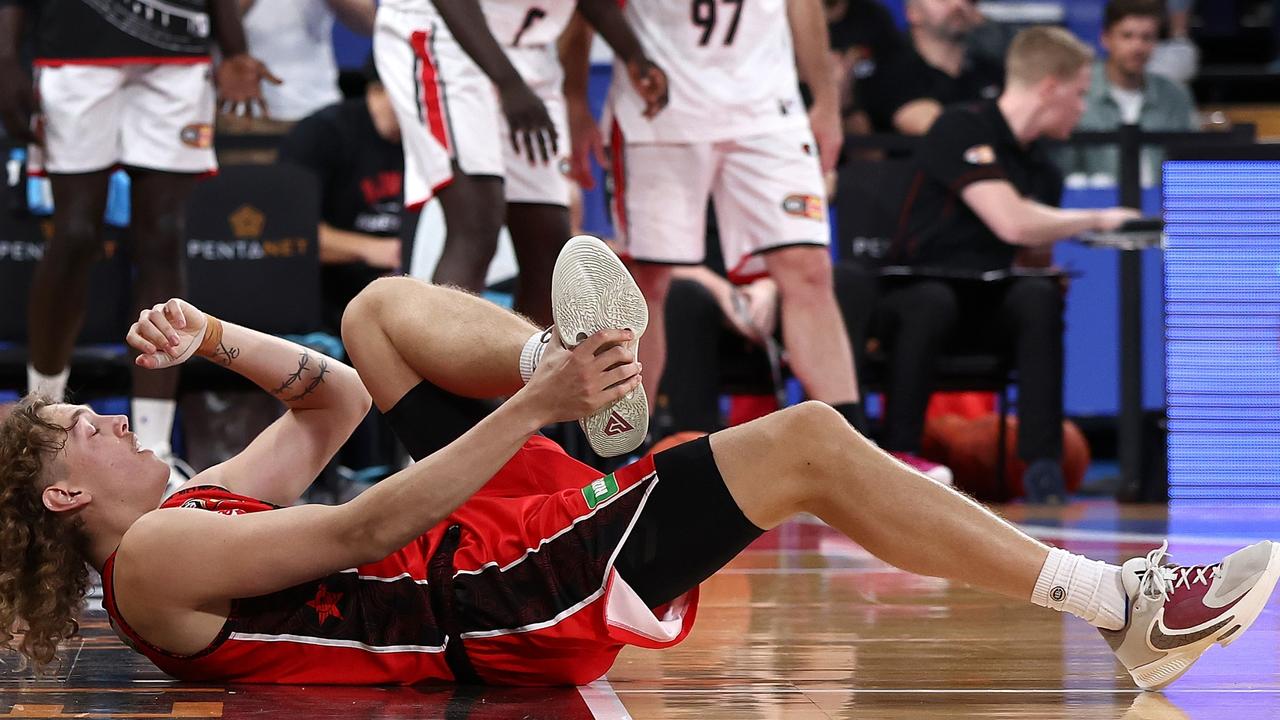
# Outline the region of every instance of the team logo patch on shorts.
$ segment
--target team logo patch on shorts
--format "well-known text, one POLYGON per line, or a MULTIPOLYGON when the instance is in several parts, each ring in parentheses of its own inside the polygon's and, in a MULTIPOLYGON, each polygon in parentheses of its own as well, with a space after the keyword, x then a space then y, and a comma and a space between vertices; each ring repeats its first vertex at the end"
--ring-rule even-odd
POLYGON ((601 502, 618 493, 618 486, 614 475, 610 474, 594 481, 581 489, 582 493, 589 509, 595 509, 601 502))
POLYGON ((206 149, 212 146, 213 140, 213 129, 211 125, 206 123, 195 123, 183 127, 180 132, 180 139, 182 143, 191 147, 199 149, 206 149))
POLYGON ((965 152, 964 157, 965 161, 973 165, 989 165, 996 162, 996 154, 993 147, 989 145, 979 145, 968 148, 965 152))
POLYGON ((818 196, 805 194, 794 194, 786 197, 782 203, 782 208, 786 214, 820 221, 823 217, 823 202, 818 196))

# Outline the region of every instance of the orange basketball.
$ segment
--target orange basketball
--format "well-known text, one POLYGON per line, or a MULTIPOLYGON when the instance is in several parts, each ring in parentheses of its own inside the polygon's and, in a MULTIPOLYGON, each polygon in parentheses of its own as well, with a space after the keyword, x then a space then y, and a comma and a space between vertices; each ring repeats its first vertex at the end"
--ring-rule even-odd
MULTIPOLYGON (((1001 501, 1023 495, 1022 476, 1027 466, 1017 455, 1018 418, 1008 417, 1003 483, 997 483, 995 476, 996 446, 998 434, 998 418, 995 414, 967 421, 952 415, 927 422, 922 454, 926 458, 946 465, 952 469, 956 486, 982 500, 1001 501)), ((1079 428, 1067 419, 1063 424, 1063 447, 1062 468, 1068 491, 1073 493, 1080 487, 1091 460, 1091 454, 1086 440, 1079 428)))
POLYGON ((699 431, 680 431, 667 436, 656 442, 650 451, 650 454, 655 454, 692 440, 705 436, 707 433, 699 431))

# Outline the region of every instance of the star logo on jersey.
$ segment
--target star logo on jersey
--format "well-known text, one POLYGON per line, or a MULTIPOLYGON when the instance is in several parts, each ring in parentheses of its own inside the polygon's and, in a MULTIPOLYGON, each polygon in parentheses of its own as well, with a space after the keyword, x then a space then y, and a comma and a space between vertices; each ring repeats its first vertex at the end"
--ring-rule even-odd
POLYGON ((626 432, 634 430, 634 427, 615 410, 610 416, 604 430, 605 435, 612 437, 626 432))
POLYGON ((330 591, 322 585, 318 588, 314 599, 305 603, 316 610, 318 622, 322 624, 332 617, 343 620, 338 604, 344 594, 330 591))
POLYGON ((233 212, 228 218, 232 231, 237 239, 248 239, 261 237, 265 224, 265 214, 253 206, 246 203, 233 212))

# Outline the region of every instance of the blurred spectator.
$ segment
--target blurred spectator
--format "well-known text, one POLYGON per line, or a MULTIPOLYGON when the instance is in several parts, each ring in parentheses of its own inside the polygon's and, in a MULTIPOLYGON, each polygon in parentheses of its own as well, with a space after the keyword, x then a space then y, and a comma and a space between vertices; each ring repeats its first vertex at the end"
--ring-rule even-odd
POLYGON ((1008 85, 998 101, 951 107, 933 125, 916 154, 917 176, 902 212, 905 221, 895 237, 890 260, 914 267, 879 303, 873 325, 889 350, 886 420, 882 446, 890 451, 918 454, 937 355, 946 347, 965 343, 1008 353, 1017 372, 1019 391, 1019 456, 1029 464, 1023 479, 1031 500, 1061 500, 1065 493, 1062 469, 1063 292, 1056 278, 1012 269, 1019 250, 1047 250, 1055 241, 1088 230, 1112 230, 1137 214, 1127 209, 1065 210, 1053 207, 1061 195, 1061 178, 1037 141, 1041 138, 1066 139, 1081 116, 1090 79, 1091 49, 1061 28, 1037 27, 1020 32, 1009 51, 1008 85))
POLYGON ((867 134, 873 131, 864 107, 853 89, 856 84, 874 73, 878 63, 898 51, 903 43, 902 35, 898 31, 891 13, 879 0, 825 0, 825 5, 831 48, 834 59, 833 67, 841 93, 841 111, 847 133, 867 134))
POLYGON ((1148 72, 1164 76, 1181 83, 1189 83, 1198 74, 1200 55, 1199 50, 1189 37, 1191 11, 1194 0, 1167 0, 1167 37, 1157 45, 1147 66, 1148 72))
MULTIPOLYGON (((118 165, 130 175, 130 249, 135 271, 132 283, 136 307, 144 309, 186 293, 183 256, 187 202, 197 178, 217 168, 213 145, 214 95, 229 110, 248 114, 261 102, 261 82, 279 82, 260 61, 249 55, 234 0, 195 0, 177 4, 146 0, 129 3, 80 2, 75 0, 0 0, 0 115, 12 139, 31 143, 30 173, 49 175, 54 201, 53 232, 33 278, 28 313, 29 351, 28 388, 60 402, 65 395, 71 355, 84 318, 92 263, 102 251, 102 231, 110 177, 118 165), (29 18, 35 44, 35 85, 17 59, 29 18), (222 58, 214 65, 210 52, 215 39, 222 58)), ((176 466, 170 445, 176 408, 177 368, 159 371, 136 368, 132 383, 131 426, 141 445, 176 466)))
POLYGON ((906 11, 910 28, 909 35, 896 51, 878 61, 853 89, 857 101, 867 112, 875 132, 895 132, 910 135, 923 135, 946 106, 957 102, 996 98, 1004 80, 1004 68, 979 57, 971 57, 967 51, 970 33, 984 21, 971 0, 907 0, 906 11))
POLYGON ((403 153, 400 141, 400 128, 386 92, 371 61, 367 67, 368 82, 364 97, 334 104, 298 122, 285 137, 280 148, 280 162, 299 165, 313 172, 321 184, 321 221, 318 234, 322 266, 323 319, 327 331, 338 334, 342 314, 348 302, 374 278, 397 271, 403 264, 399 235, 403 202, 403 153))
MULTIPOLYGON (((1189 131, 1198 127, 1195 107, 1189 91, 1182 85, 1163 76, 1146 72, 1158 39, 1164 11, 1161 0, 1113 0, 1106 7, 1101 42, 1108 56, 1095 64, 1085 113, 1076 129, 1086 131, 1112 131, 1125 124, 1137 124, 1146 131, 1189 131)), ((1062 165, 1071 185, 1109 186, 1116 184, 1120 154, 1115 147, 1095 147, 1066 148, 1062 155, 1062 165)), ((1143 187, 1158 183, 1163 151, 1148 147, 1142 150, 1141 179, 1143 187)))
POLYGON ((352 31, 364 36, 371 36, 376 8, 374 0, 237 0, 248 42, 258 56, 283 80, 282 84, 266 88, 264 94, 269 118, 292 123, 342 99, 338 86, 338 70, 333 49, 332 34, 335 16, 352 31))

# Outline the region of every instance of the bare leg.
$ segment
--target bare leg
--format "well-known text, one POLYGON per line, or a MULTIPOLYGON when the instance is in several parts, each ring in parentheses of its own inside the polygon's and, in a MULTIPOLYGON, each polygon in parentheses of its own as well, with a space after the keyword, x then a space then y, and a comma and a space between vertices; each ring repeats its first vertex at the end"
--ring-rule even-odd
POLYGON ((519 268, 518 282, 513 304, 516 311, 528 317, 544 328, 552 323, 551 304, 551 280, 556 260, 570 233, 569 212, 566 207, 548 204, 514 203, 507 205, 507 226, 510 232, 519 268))
POLYGON ((397 277, 376 280, 352 300, 343 316, 342 337, 347 350, 379 409, 388 410, 424 378, 450 393, 466 397, 487 398, 510 395, 522 386, 518 363, 522 346, 538 328, 524 319, 479 297, 454 289, 431 285, 411 278, 397 277))
POLYGON ((859 401, 859 393, 850 342, 834 293, 833 271, 827 248, 814 246, 797 246, 766 253, 765 258, 769 273, 777 283, 781 297, 781 316, 784 344, 788 350, 791 367, 811 398, 834 405, 859 401))
POLYGON ((433 281, 440 284, 453 285, 476 292, 484 290, 487 270, 495 252, 505 204, 502 178, 466 175, 454 164, 454 182, 438 192, 447 228, 447 234, 443 250, 434 272, 433 281))
POLYGON ((729 490, 746 517, 761 528, 771 528, 798 512, 811 512, 889 564, 914 573, 952 579, 1023 600, 1029 599, 1049 549, 960 493, 932 481, 888 456, 851 428, 838 413, 823 403, 808 402, 711 436, 714 458, 729 490))
POLYGON ((50 175, 55 203, 54 233, 34 274, 28 311, 29 351, 34 368, 44 375, 56 375, 66 367, 84 319, 90 270, 93 262, 101 252, 101 228, 107 193, 109 171, 70 175, 50 175))
POLYGON ((666 358, 665 304, 672 278, 672 268, 668 265, 640 262, 636 262, 627 266, 648 304, 648 325, 639 347, 639 361, 644 366, 643 385, 652 407, 657 400, 666 358))
MULTIPOLYGON (((132 170, 131 175, 133 260, 136 270, 134 289, 135 304, 139 310, 186 294, 186 278, 184 261, 186 204, 196 180, 194 175, 132 170)), ((133 393, 135 397, 171 400, 175 398, 179 376, 179 369, 149 370, 133 366, 133 393)))

